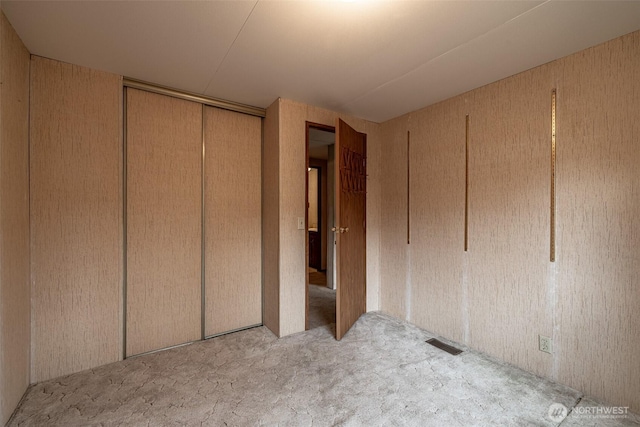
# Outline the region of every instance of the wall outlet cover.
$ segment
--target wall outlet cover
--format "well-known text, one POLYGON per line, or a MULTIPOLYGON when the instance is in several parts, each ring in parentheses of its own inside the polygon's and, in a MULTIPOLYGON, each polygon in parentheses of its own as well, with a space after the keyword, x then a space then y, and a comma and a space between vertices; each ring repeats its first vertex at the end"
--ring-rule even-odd
POLYGON ((539 336, 539 350, 550 354, 552 353, 552 338, 540 335, 539 336))

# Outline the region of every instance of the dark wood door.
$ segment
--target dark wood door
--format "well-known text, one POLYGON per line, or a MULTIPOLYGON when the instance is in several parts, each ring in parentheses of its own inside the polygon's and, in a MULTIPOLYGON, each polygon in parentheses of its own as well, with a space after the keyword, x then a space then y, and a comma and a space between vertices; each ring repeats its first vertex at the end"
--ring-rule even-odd
POLYGON ((337 118, 335 147, 336 157, 336 190, 336 270, 337 286, 336 309, 336 337, 339 341, 366 310, 366 134, 357 132, 341 120, 337 118))

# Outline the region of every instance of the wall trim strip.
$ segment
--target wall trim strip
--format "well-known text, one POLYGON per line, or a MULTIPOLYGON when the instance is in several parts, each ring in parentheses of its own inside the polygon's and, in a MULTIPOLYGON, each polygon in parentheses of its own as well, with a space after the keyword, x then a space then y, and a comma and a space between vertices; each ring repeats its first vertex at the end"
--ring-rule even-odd
POLYGON ((206 335, 206 277, 205 262, 206 257, 205 252, 206 248, 205 233, 205 181, 206 183, 205 174, 206 151, 205 142, 205 105, 201 105, 201 110, 202 120, 201 127, 202 148, 201 167, 201 339, 204 340, 206 335))
POLYGON ((467 114, 465 118, 465 195, 464 218, 464 251, 467 252, 468 250, 468 238, 469 232, 468 228, 469 194, 469 128, 469 114, 467 114))
POLYGON ((122 148, 122 201, 123 205, 122 210, 123 220, 123 224, 122 228, 123 232, 123 253, 122 301, 122 341, 122 360, 127 359, 127 277, 128 273, 127 266, 127 181, 127 88, 123 85, 122 91, 123 95, 123 117, 122 121, 123 125, 122 148))
POLYGON ((264 108, 256 107, 234 102, 205 96, 166 87, 130 78, 124 77, 123 82, 124 86, 156 93, 199 103, 215 107, 264 118, 266 115, 266 111, 264 108))
POLYGON ((410 228, 410 193, 411 195, 410 188, 410 131, 407 131, 407 244, 410 244, 410 235, 411 237, 410 228))
POLYGON ((551 172, 550 195, 550 262, 555 262, 555 231, 556 226, 555 209, 555 189, 556 167, 556 89, 553 89, 551 95, 551 172))

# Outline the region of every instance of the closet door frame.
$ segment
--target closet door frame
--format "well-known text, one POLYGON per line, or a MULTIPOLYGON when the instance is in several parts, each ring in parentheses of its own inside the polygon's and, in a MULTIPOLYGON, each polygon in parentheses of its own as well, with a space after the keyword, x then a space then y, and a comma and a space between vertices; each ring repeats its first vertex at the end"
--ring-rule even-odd
POLYGON ((157 351, 178 346, 228 333, 263 325, 264 301, 264 289, 262 268, 263 256, 262 219, 262 152, 264 125, 262 119, 267 115, 264 109, 184 92, 131 79, 123 78, 123 192, 123 300, 123 316, 122 329, 123 343, 122 348, 123 358, 157 351), (129 178, 128 151, 129 147, 128 134, 128 93, 131 89, 184 100, 199 103, 201 110, 201 118, 200 203, 200 335, 184 342, 158 348, 152 348, 142 352, 134 354, 128 351, 128 342, 131 338, 128 325, 131 320, 129 309, 130 299, 128 295, 129 289, 129 238, 128 234, 129 220, 128 200, 129 194, 128 182, 129 178), (206 159, 205 116, 207 109, 212 107, 216 110, 234 112, 246 116, 254 116, 260 118, 257 156, 259 165, 258 192, 259 201, 257 210, 259 217, 257 230, 258 246, 258 292, 259 296, 258 315, 254 316, 258 323, 249 322, 241 323, 231 329, 227 329, 223 326, 207 334, 207 319, 217 313, 207 313, 207 281, 206 225, 208 212, 206 205, 206 159))

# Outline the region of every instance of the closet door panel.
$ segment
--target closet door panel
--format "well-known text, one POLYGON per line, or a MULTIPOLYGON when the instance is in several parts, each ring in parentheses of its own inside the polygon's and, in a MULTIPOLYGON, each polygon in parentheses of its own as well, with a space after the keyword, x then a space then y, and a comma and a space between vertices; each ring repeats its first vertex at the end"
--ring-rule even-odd
POLYGON ((127 273, 127 356, 201 339, 201 274, 202 108, 200 104, 133 89, 127 89, 127 273))
POLYGON ((205 106, 205 279, 205 335, 209 336, 262 323, 261 234, 261 118, 205 106))

